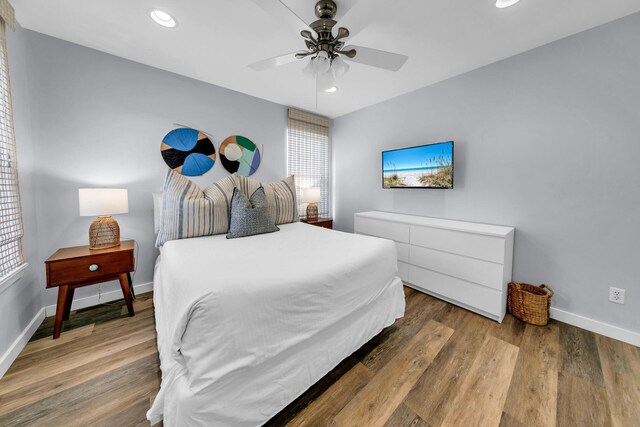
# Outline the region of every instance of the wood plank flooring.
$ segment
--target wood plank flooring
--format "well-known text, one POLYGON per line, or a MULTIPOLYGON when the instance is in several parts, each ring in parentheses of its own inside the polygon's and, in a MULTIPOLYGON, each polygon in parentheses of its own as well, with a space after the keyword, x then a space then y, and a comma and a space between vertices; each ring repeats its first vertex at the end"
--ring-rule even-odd
MULTIPOLYGON (((383 426, 387 427, 468 426, 640 426, 640 348, 554 321, 544 328, 527 325, 508 315, 502 325, 405 287, 407 306, 406 315, 366 344, 268 422, 267 426, 383 426)), ((0 381, 0 426, 147 426, 145 414, 158 391, 160 380, 151 294, 143 294, 134 302, 136 317, 128 318, 123 301, 74 312, 65 324, 61 338, 52 341, 53 318, 46 319, 9 371, 0 381)))

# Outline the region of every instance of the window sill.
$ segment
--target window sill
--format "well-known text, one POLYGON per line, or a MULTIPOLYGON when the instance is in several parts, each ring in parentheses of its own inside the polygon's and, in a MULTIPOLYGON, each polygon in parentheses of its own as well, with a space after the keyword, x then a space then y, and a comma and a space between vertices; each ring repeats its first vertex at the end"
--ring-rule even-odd
POLYGON ((22 278, 27 267, 28 267, 28 263, 25 262, 17 268, 11 273, 7 276, 0 280, 0 294, 1 294, 8 289, 22 278))

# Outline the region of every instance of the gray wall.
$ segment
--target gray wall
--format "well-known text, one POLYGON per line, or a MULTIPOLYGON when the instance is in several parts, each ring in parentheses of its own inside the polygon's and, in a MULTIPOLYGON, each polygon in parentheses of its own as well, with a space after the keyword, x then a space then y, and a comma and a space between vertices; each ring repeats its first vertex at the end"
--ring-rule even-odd
MULTIPOLYGON (((36 183, 38 250, 28 261, 38 268, 40 286, 44 289, 44 274, 43 261, 59 247, 88 244, 88 227, 94 218, 79 217, 77 189, 84 187, 121 187, 129 189, 129 213, 116 216, 123 238, 134 238, 139 244, 138 267, 133 284, 151 283, 157 251, 154 247, 153 213, 151 193, 162 188, 166 167, 159 152, 161 140, 167 132, 176 127, 172 123, 182 123, 212 134, 216 148, 226 136, 238 134, 251 138, 262 150, 263 162, 254 177, 264 180, 282 179, 285 173, 286 107, 129 61, 30 31, 25 31, 30 84, 29 103, 31 108, 32 134, 36 167, 33 178, 36 183)), ((194 180, 203 187, 227 174, 218 160, 210 172, 194 180)), ((76 290, 76 299, 96 294, 99 287, 92 286, 76 290)), ((44 305, 55 305, 56 291, 46 290, 44 296, 44 305)), ((119 289, 117 282, 101 286, 101 292, 119 289)))
POLYGON ((355 211, 379 210, 516 226, 514 280, 548 284, 557 291, 552 304, 558 308, 640 332, 640 57, 640 13, 625 18, 337 119, 334 124, 333 139, 336 227, 351 232, 355 211), (381 150, 455 139, 455 188, 451 190, 381 189, 381 150), (626 305, 608 303, 608 286, 627 288, 626 305))
POLYGON ((34 143, 31 133, 31 120, 28 102, 29 90, 27 75, 25 40, 26 32, 19 27, 15 33, 7 29, 7 46, 9 58, 13 100, 14 122, 18 155, 19 181, 25 231, 23 242, 23 251, 29 265, 22 279, 0 295, 0 356, 4 353, 26 327, 42 307, 41 296, 41 284, 38 279, 38 273, 42 267, 37 258, 38 246, 35 201, 35 180, 34 143))

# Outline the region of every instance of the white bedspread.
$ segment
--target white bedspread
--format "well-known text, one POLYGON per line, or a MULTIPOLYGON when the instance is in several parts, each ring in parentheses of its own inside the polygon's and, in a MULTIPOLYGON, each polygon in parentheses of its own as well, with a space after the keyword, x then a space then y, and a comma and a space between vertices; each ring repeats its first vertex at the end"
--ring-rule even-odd
POLYGON ((161 251, 154 276, 154 299, 159 350, 163 376, 161 390, 148 414, 149 420, 156 421, 163 417, 165 425, 216 425, 250 426, 261 425, 347 356, 404 313, 404 298, 401 282, 395 277, 397 269, 395 244, 391 241, 328 230, 300 223, 281 225, 279 232, 244 238, 227 240, 223 235, 166 242, 161 251))

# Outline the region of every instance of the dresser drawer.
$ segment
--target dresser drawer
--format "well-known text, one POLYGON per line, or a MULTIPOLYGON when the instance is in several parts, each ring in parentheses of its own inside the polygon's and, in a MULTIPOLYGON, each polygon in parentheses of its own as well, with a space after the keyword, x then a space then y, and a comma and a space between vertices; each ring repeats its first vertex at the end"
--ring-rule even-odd
POLYGON ((354 229, 356 233, 389 239, 402 243, 409 243, 409 232, 410 226, 406 224, 384 221, 356 216, 355 217, 354 229))
POLYGON ((410 246, 410 252, 409 263, 416 266, 457 278, 492 288, 501 291, 505 286, 503 282, 504 273, 504 269, 502 265, 486 261, 445 252, 438 251, 417 246, 410 246))
POLYGON ((401 261, 398 261, 398 276, 402 281, 407 282, 409 281, 409 264, 406 263, 401 261))
POLYGON ((429 293, 435 294, 474 310, 479 310, 493 318, 501 322, 504 315, 506 304, 506 295, 498 290, 489 288, 446 275, 411 265, 409 267, 409 283, 429 293))
POLYGON ((505 238, 449 230, 429 227, 411 226, 411 245, 419 246, 462 255, 492 262, 499 264, 504 264, 505 254, 505 238))
POLYGON ((108 276, 112 276, 133 271, 134 267, 133 255, 133 251, 121 251, 117 252, 93 255, 89 257, 66 259, 47 263, 47 287, 51 287, 66 284, 71 284, 100 279, 108 276))
POLYGON ((405 263, 409 263, 409 253, 410 247, 408 244, 400 243, 396 242, 397 256, 398 261, 401 261, 405 263))

